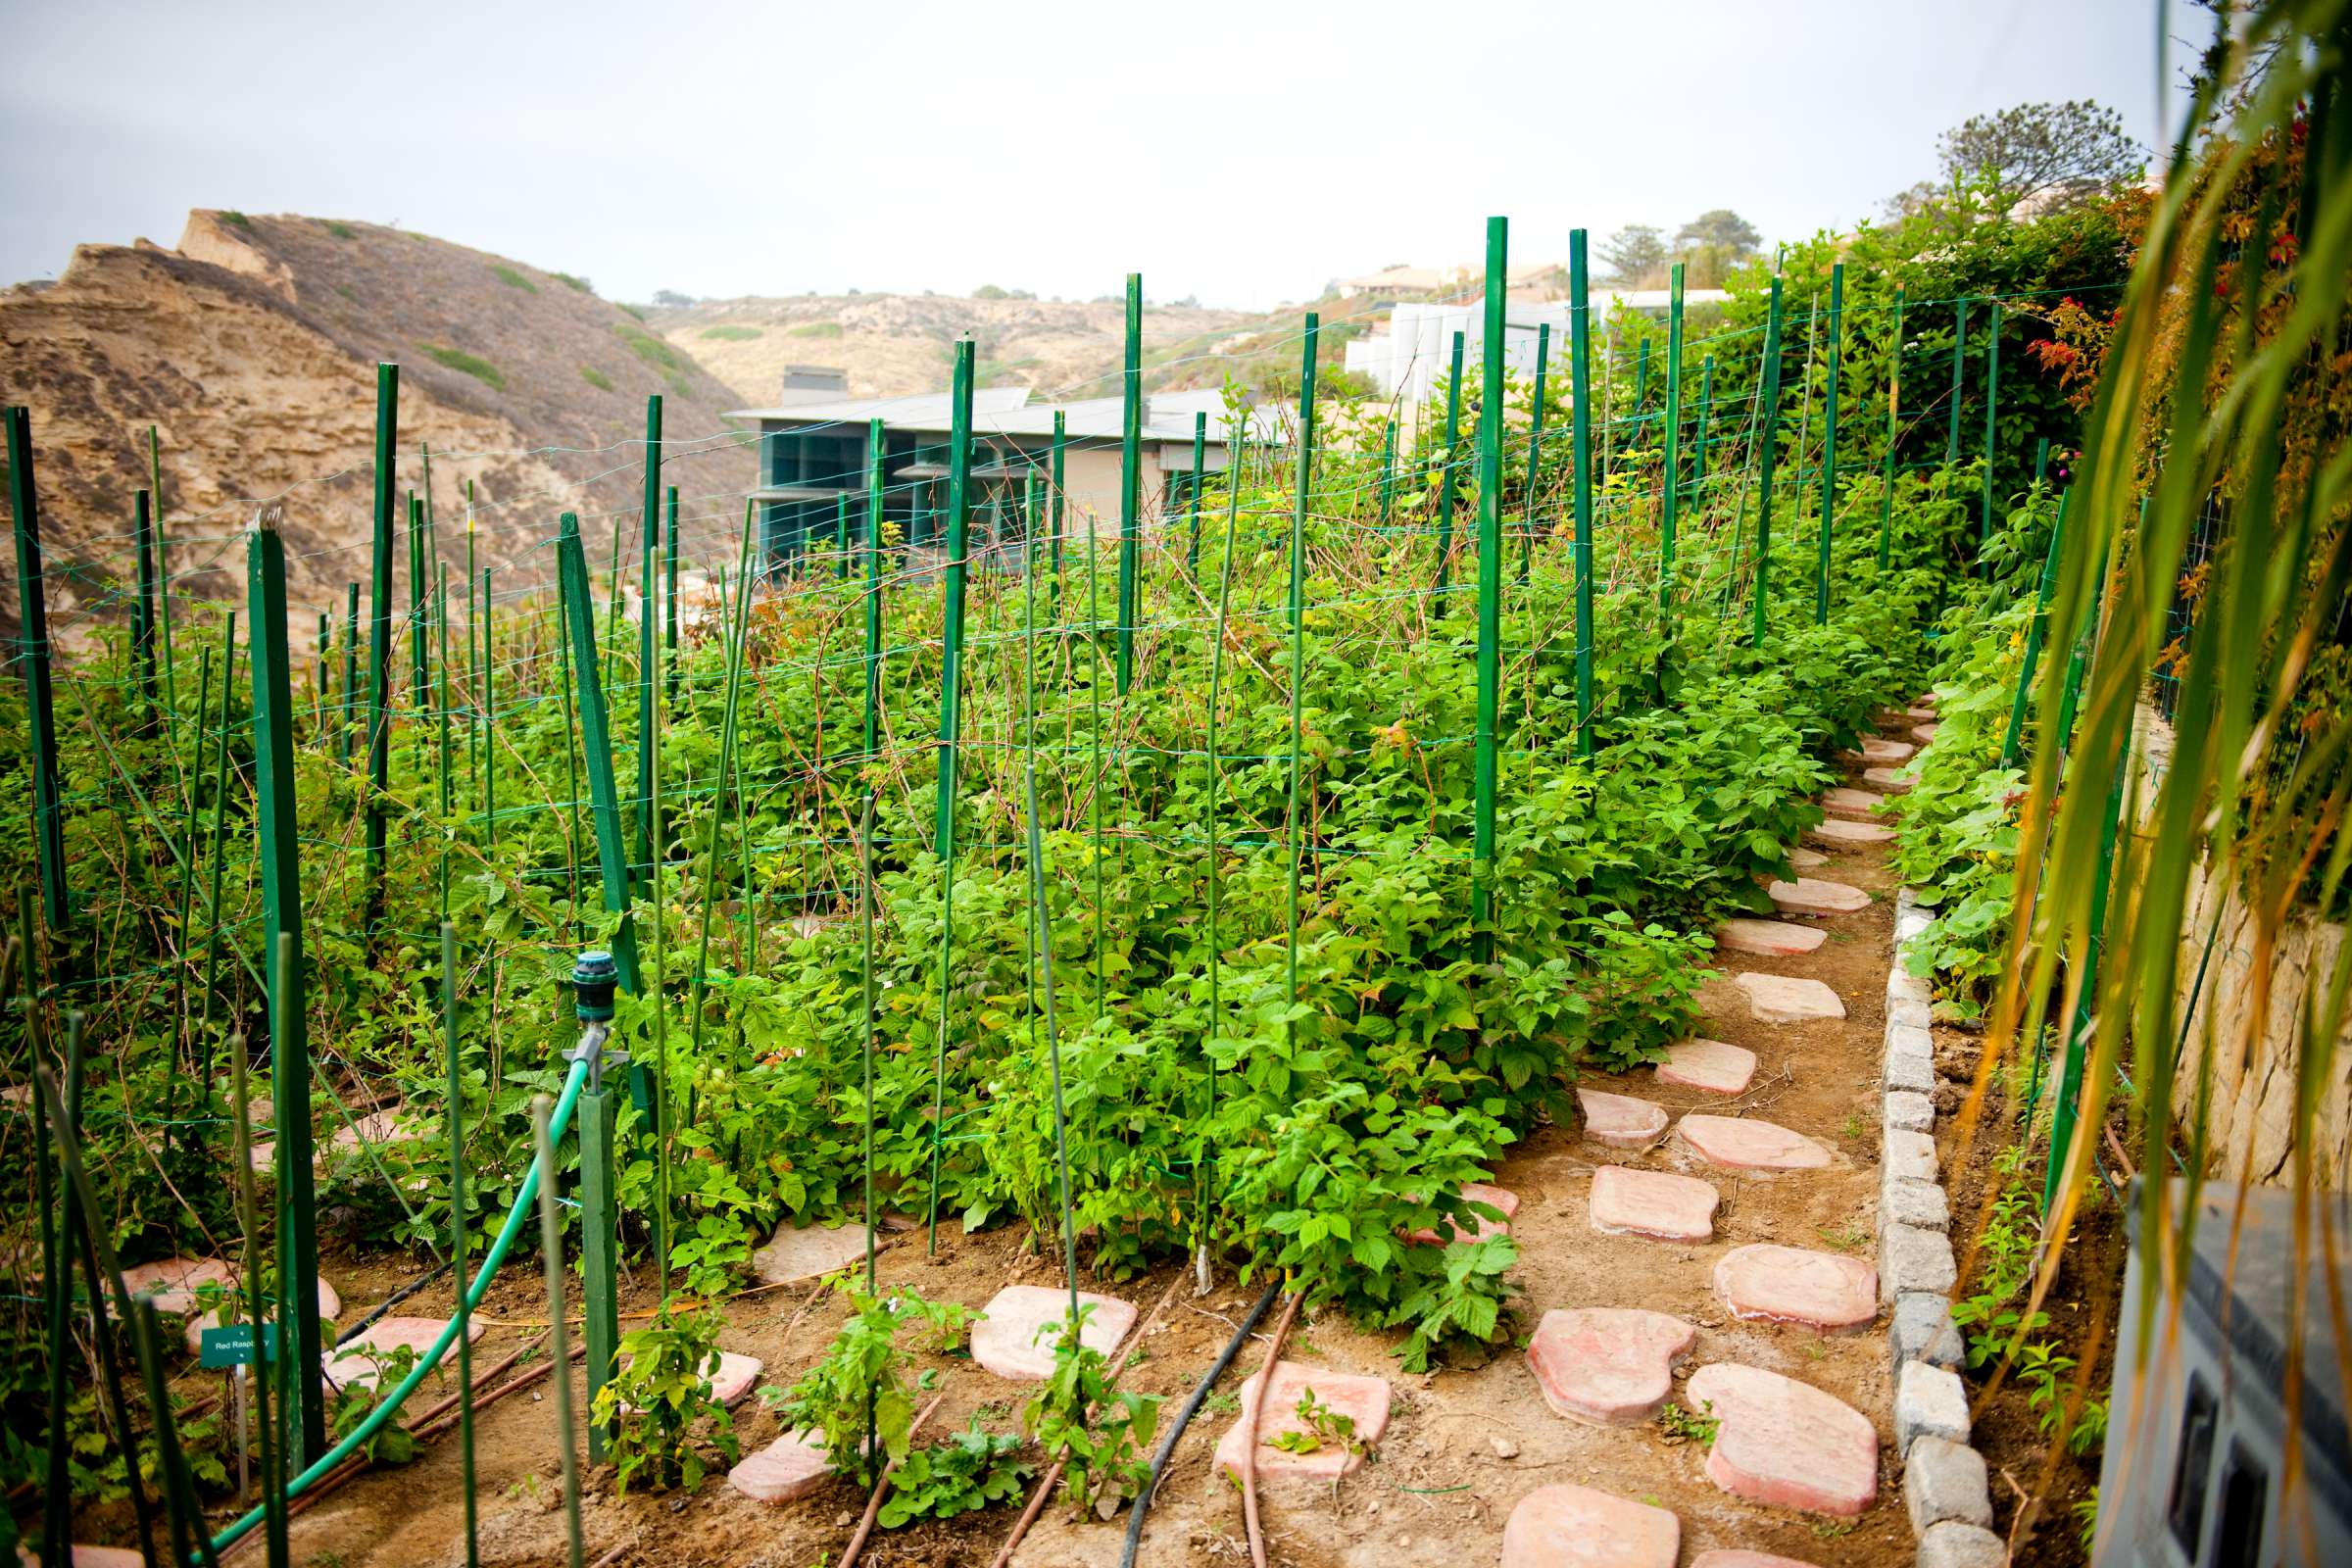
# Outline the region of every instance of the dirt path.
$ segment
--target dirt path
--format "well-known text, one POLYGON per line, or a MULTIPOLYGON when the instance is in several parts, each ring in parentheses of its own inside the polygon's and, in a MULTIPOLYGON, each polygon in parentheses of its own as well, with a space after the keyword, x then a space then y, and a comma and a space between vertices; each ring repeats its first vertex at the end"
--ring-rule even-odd
MULTIPOLYGON (((1883 1319, 1841 1336, 1732 1316, 1713 1289, 1714 1265, 1733 1248, 1760 1242, 1872 1259, 1877 1187, 1877 1083, 1894 887, 1880 847, 1837 853, 1810 874, 1870 893, 1867 909, 1794 923, 1824 926, 1829 940, 1801 958, 1722 955, 1723 975, 1705 989, 1703 1034, 1756 1053, 1753 1084, 1731 1100, 1660 1084, 1650 1069, 1589 1085, 1683 1111, 1765 1118, 1812 1138, 1833 1153, 1827 1168, 1762 1177, 1710 1167, 1671 1133, 1645 1152, 1608 1149, 1557 1128, 1541 1129, 1494 1175, 1521 1200, 1512 1230, 1521 1248, 1519 1345, 1481 1367, 1413 1377, 1398 1373, 1389 1337, 1361 1335, 1340 1313, 1300 1317, 1285 1358, 1310 1367, 1389 1379, 1393 1418, 1369 1464, 1335 1484, 1268 1487, 1263 1505, 1273 1562, 1303 1568, 1495 1563, 1510 1510, 1535 1488, 1564 1482, 1671 1510, 1681 1521, 1683 1561, 1709 1547, 1746 1547, 1841 1567, 1907 1561, 1914 1547, 1896 1485, 1883 1319), (1822 1389, 1868 1417, 1880 1437, 1879 1498, 1858 1519, 1834 1520, 1740 1500, 1707 1479, 1703 1443, 1671 1444, 1660 1424, 1594 1428, 1555 1415, 1541 1395, 1523 1347, 1546 1309, 1636 1305, 1685 1318, 1698 1334, 1675 1380, 1711 1361, 1757 1366, 1822 1389), (1594 1170, 1613 1163, 1705 1179, 1721 1196, 1710 1241, 1679 1244, 1597 1232, 1587 1217, 1594 1170), (1760 1023, 1729 976, 1740 971, 1818 978, 1838 994, 1845 1018, 1797 1024, 1760 1023)), ((625 1544, 624 1563, 810 1568, 838 1553, 864 1499, 844 1483, 780 1508, 753 1502, 714 1478, 697 1495, 616 1498, 591 1477, 584 1528, 590 1560, 625 1544)), ((294 1522, 293 1559, 316 1568, 407 1568, 463 1561, 456 1445, 443 1440, 410 1466, 366 1475, 294 1522)), ((483 1562, 522 1566, 563 1560, 556 1455, 545 1385, 486 1411, 476 1434, 483 1562)), ((1262 1342, 1246 1350, 1186 1437, 1159 1491, 1138 1559, 1145 1566, 1247 1562, 1239 1491, 1210 1465, 1242 1377, 1264 1358, 1262 1342)), ((1058 1269, 1027 1251, 1018 1226, 967 1239, 949 1229, 931 1259, 918 1234, 900 1239, 882 1258, 881 1279, 979 1307, 1004 1283, 1055 1284, 1058 1269)), ((1207 1368, 1255 1296, 1227 1280, 1204 1300, 1181 1286, 1124 1382, 1179 1399, 1207 1368)), ((787 1385, 828 1343, 842 1314, 798 1286, 742 1298, 729 1308, 725 1347, 762 1358, 761 1385, 787 1385)), ((1010 1509, 880 1537, 862 1559, 869 1564, 987 1565, 1010 1527, 1010 1509)), ((1075 1523, 1050 1508, 1015 1558, 1022 1568, 1116 1563, 1125 1524, 1075 1523)), ((944 1436, 976 1411, 1002 1429, 1024 1394, 959 1356, 931 1360, 948 1397, 928 1430, 944 1436)), ((495 1360, 545 1321, 540 1293, 517 1275, 494 1286, 476 1364, 495 1360)), ((735 1412, 747 1454, 776 1437, 775 1422, 754 1398, 735 1412)), ((1148 1309, 1177 1274, 1171 1269, 1101 1289, 1148 1309)), ((446 1289, 403 1309, 446 1312, 446 1289)))

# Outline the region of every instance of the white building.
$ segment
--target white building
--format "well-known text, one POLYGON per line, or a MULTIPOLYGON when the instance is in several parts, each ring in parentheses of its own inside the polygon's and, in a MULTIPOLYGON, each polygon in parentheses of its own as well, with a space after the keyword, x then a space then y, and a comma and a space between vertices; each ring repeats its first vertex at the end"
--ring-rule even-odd
MULTIPOLYGON (((1475 373, 1484 349, 1484 306, 1476 300, 1460 303, 1398 302, 1391 312, 1387 332, 1350 340, 1346 346, 1346 368, 1367 374, 1385 395, 1411 409, 1424 401, 1449 367, 1452 335, 1463 334, 1465 375, 1475 373)), ((1537 303, 1512 302, 1505 305, 1505 371, 1519 378, 1532 379, 1536 370, 1541 327, 1550 325, 1549 374, 1564 377, 1571 307, 1565 300, 1537 303)), ((1595 331, 1612 311, 1663 316, 1671 303, 1668 289, 1596 291, 1592 295, 1595 331)), ((1729 292, 1717 289, 1685 289, 1685 307, 1728 301, 1729 292)))

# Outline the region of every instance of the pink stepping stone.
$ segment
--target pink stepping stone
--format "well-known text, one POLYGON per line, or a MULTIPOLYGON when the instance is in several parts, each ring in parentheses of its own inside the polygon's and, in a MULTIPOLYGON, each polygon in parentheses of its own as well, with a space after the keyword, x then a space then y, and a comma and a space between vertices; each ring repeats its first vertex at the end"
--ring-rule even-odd
POLYGON ((820 1490, 830 1475, 826 1450, 820 1435, 796 1429, 783 1434, 774 1443, 738 1462, 727 1474, 728 1486, 756 1501, 774 1504, 796 1500, 820 1490))
POLYGON ((770 1239, 751 1255, 753 1273, 765 1284, 778 1285, 811 1279, 862 1261, 865 1255, 865 1234, 862 1226, 846 1224, 826 1227, 780 1227, 770 1239))
POLYGON ((1780 1125, 1757 1119, 1689 1113, 1682 1117, 1676 1130, 1684 1142, 1706 1161, 1725 1168, 1768 1172, 1819 1168, 1831 1164, 1830 1152, 1812 1140, 1780 1125))
POLYGON ((1713 1275, 1717 1295, 1737 1317, 1797 1324, 1824 1332, 1838 1332, 1864 1326, 1874 1321, 1877 1309, 1877 1270, 1860 1258, 1767 1244, 1737 1248, 1719 1259, 1713 1275))
MULTIPOLYGON (((731 1406, 750 1394, 762 1369, 762 1362, 757 1357, 719 1350, 717 1367, 713 1368, 706 1361, 701 1369, 702 1376, 711 1385, 712 1396, 721 1406, 731 1406)), ((622 1356, 621 1363, 624 1367, 630 1358, 622 1356)), ((634 1413, 636 1406, 623 1406, 634 1413)))
MULTIPOLYGON (((1004 1288, 987 1304, 984 1318, 971 1327, 970 1348, 973 1360, 997 1375, 1013 1381, 1044 1381, 1054 1370, 1054 1350, 1067 1319, 1069 1296, 1065 1289, 1016 1285, 1004 1288)), ((1102 1295, 1079 1293, 1079 1305, 1093 1307, 1080 1332, 1081 1344, 1108 1358, 1117 1348, 1138 1315, 1134 1304, 1102 1295)))
POLYGON ((1919 750, 1915 745, 1875 736, 1862 739, 1858 754, 1867 763, 1897 764, 1908 760, 1919 750))
MULTIPOLYGON (((394 1316, 378 1320, 348 1342, 330 1349, 324 1360, 324 1373, 329 1382, 346 1388, 372 1388, 378 1381, 382 1370, 377 1360, 404 1347, 421 1359, 447 1325, 446 1320, 423 1317, 394 1316)), ((468 1321, 468 1340, 477 1343, 484 1329, 479 1319, 468 1321)))
POLYGON ((1657 1081, 1711 1094, 1733 1097, 1746 1091, 1758 1063, 1755 1054, 1741 1047, 1708 1039, 1692 1038, 1669 1047, 1666 1058, 1656 1069, 1657 1081))
POLYGON ((1909 732, 1917 741, 1924 745, 1933 742, 1938 732, 1938 723, 1931 721, 1913 725, 1909 732))
POLYGON ((1846 1015, 1840 1000, 1832 988, 1817 979, 1744 972, 1737 976, 1734 982, 1747 995, 1752 1015, 1760 1022, 1783 1024, 1842 1018, 1846 1015))
POLYGON ((1754 1502, 1836 1516, 1859 1516, 1877 1497, 1878 1439, 1869 1419, 1827 1393, 1775 1373, 1733 1363, 1710 1363, 1693 1374, 1685 1388, 1688 1404, 1708 1411, 1720 1424, 1705 1470, 1722 1490, 1754 1502))
POLYGON ((1697 1330, 1680 1318, 1644 1309, 1600 1307, 1545 1311, 1529 1345, 1528 1357, 1544 1399, 1556 1413, 1593 1426, 1636 1426, 1652 1418, 1671 1392, 1671 1370, 1692 1348, 1697 1330))
POLYGON ((1834 787, 1827 791, 1819 803, 1825 810, 1833 815, 1859 817, 1869 817, 1883 802, 1884 797, 1874 793, 1845 787, 1834 787))
POLYGON ((1932 691, 1913 698, 1913 706, 1928 709, 1932 714, 1938 705, 1937 694, 1932 691))
MULTIPOLYGON (((203 1330, 220 1325, 223 1314, 219 1309, 191 1315, 186 1322, 184 1335, 186 1347, 191 1353, 200 1352, 203 1330)), ((317 1285, 317 1309, 318 1318, 330 1320, 339 1315, 341 1307, 340 1296, 324 1278, 319 1278, 317 1285)))
POLYGON ((1585 1136, 1607 1147, 1644 1150, 1664 1135, 1668 1125, 1668 1114, 1662 1107, 1641 1099, 1579 1087, 1577 1094, 1583 1113, 1585 1136))
POLYGON ((1480 1216, 1466 1216, 1475 1228, 1467 1233, 1461 1229, 1458 1219, 1450 1218, 1445 1221, 1446 1233, 1443 1237, 1435 1227, 1418 1229, 1406 1234, 1405 1239, 1410 1245, 1442 1245, 1455 1240, 1482 1241, 1494 1236, 1509 1234, 1511 1219, 1519 1205, 1518 1196, 1506 1190, 1480 1183, 1464 1183, 1459 1196, 1464 1201, 1487 1204, 1500 1211, 1504 1217, 1498 1222, 1480 1216))
POLYGON ((146 1293, 159 1315, 182 1316, 195 1309, 199 1290, 208 1285, 233 1289, 235 1278, 233 1267, 221 1259, 173 1257, 140 1265, 123 1271, 124 1286, 134 1295, 146 1293))
POLYGON ((1827 934, 1822 928, 1801 926, 1787 922, 1752 918, 1733 918, 1723 922, 1713 935, 1719 950, 1758 956, 1792 956, 1810 954, 1824 944, 1827 934))
POLYGON ((1718 1548, 1703 1552, 1692 1558, 1690 1568, 1817 1568, 1816 1564, 1772 1553, 1740 1548, 1727 1549, 1718 1548))
POLYGON ((1906 793, 1914 787, 1915 779, 1894 766, 1874 765, 1864 769, 1862 776, 1865 782, 1882 791, 1892 793, 1906 793))
POLYGON ((1818 852, 1800 847, 1792 847, 1786 852, 1791 868, 1800 871, 1819 867, 1828 863, 1828 857, 1818 852))
POLYGON ((1571 1484, 1551 1484, 1531 1492, 1513 1508, 1504 1528, 1500 1561, 1502 1568, 1562 1568, 1570 1563, 1588 1568, 1674 1568, 1681 1544, 1679 1517, 1667 1510, 1571 1484))
POLYGON ((1867 908, 1870 902, 1868 895, 1859 889, 1845 884, 1801 877, 1794 882, 1773 881, 1766 890, 1774 904, 1785 912, 1809 915, 1830 915, 1854 912, 1867 908))
POLYGON ((1594 1171, 1589 1201, 1589 1219, 1593 1228, 1602 1232, 1671 1241, 1704 1242, 1712 1238, 1712 1216, 1720 1200, 1714 1186, 1700 1179, 1626 1166, 1604 1165, 1594 1171))
POLYGON ((1805 836, 1811 842, 1822 844, 1833 850, 1842 850, 1888 842, 1895 837, 1894 831, 1883 825, 1838 817, 1831 817, 1806 829, 1805 836))
MULTIPOLYGON (((1363 1453, 1327 1440, 1305 1453, 1275 1447, 1272 1441, 1284 1433, 1311 1433, 1311 1428, 1296 1414, 1302 1396, 1311 1390, 1318 1403, 1353 1420, 1353 1436, 1359 1448, 1376 1446, 1390 1419, 1392 1397, 1389 1384, 1383 1378, 1341 1373, 1285 1359, 1273 1368, 1271 1399, 1258 1426, 1253 1464, 1260 1480, 1290 1477, 1326 1480, 1351 1473, 1363 1464, 1363 1453)), ((1251 1421, 1266 1374, 1262 1370, 1245 1381, 1241 1389, 1241 1414, 1219 1440, 1214 1464, 1238 1480, 1251 1421)))

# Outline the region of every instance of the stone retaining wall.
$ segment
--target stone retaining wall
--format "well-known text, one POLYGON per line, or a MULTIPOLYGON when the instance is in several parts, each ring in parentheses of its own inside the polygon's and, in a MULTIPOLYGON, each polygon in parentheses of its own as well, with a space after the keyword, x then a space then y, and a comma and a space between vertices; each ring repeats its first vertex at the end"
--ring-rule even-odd
POLYGON ((1906 1507, 1919 1542, 1919 1568, 1999 1568, 2008 1561, 2005 1544, 1993 1531, 1987 1467, 1970 1442, 1969 1399, 1958 1371, 1965 1351, 1950 1313, 1956 1279, 1949 1200, 1942 1185, 1934 1134, 1936 1072, 1928 984, 1905 971, 1901 949, 1929 929, 1933 917, 1906 888, 1897 897, 1893 960, 1888 974, 1883 1089, 1882 1182, 1878 1225, 1880 1286, 1884 1302, 1892 1308, 1889 1330, 1895 1431, 1906 1507))

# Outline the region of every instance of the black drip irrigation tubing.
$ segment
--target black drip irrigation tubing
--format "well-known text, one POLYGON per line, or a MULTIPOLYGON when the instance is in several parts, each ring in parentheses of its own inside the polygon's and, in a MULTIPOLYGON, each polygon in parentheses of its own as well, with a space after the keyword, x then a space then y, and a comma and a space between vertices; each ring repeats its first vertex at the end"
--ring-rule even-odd
POLYGON ((338 1336, 336 1342, 338 1348, 349 1343, 388 1314, 392 1308, 423 1289, 450 1269, 451 1261, 444 1259, 427 1272, 396 1290, 382 1302, 338 1336))
POLYGON ((1279 1276, 1265 1290, 1220 1354, 1181 1407, 1152 1460, 1150 1475, 1133 1504, 1120 1562, 1122 1568, 1133 1568, 1149 1505, 1158 1483, 1191 1420, 1271 1305, 1280 1290, 1279 1276))

